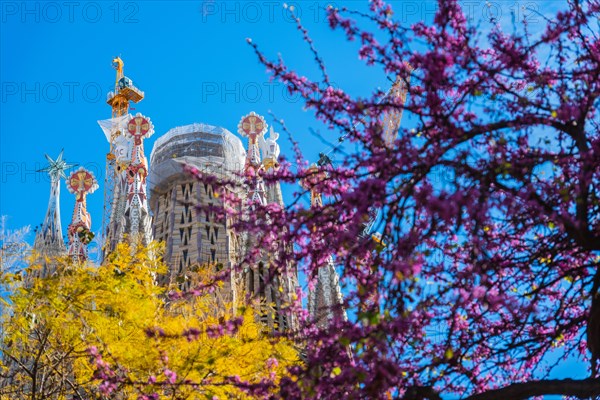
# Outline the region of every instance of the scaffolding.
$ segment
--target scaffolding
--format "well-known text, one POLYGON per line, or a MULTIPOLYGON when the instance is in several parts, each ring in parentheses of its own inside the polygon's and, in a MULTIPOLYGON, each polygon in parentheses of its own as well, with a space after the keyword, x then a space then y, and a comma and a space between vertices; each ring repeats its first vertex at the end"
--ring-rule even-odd
POLYGON ((245 150, 240 140, 226 129, 206 124, 194 123, 194 124, 173 128, 155 141, 150 158, 150 168, 149 188, 151 194, 155 187, 169 183, 169 178, 182 174, 183 165, 189 165, 197 168, 201 171, 233 177, 243 169, 246 155, 245 150))
POLYGON ((127 184, 125 174, 131 158, 131 152, 133 147, 131 139, 126 138, 124 134, 127 122, 132 118, 128 113, 130 102, 139 103, 144 97, 144 92, 134 86, 133 81, 124 75, 124 64, 120 57, 115 57, 111 63, 116 72, 114 91, 109 92, 107 96, 107 104, 111 106, 112 112, 112 118, 104 120, 98 122, 105 135, 110 147, 106 157, 106 168, 104 184, 104 206, 101 233, 101 259, 104 260, 105 256, 113 250, 118 240, 118 226, 125 211, 127 184))

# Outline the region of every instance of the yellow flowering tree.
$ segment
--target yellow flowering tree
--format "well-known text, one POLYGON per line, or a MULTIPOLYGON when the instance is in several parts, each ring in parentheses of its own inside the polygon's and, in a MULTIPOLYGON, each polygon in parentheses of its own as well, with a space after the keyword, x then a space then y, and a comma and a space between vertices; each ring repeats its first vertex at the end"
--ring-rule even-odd
POLYGON ((30 284, 14 288, 13 294, 4 305, 8 311, 0 322, 4 333, 0 345, 0 399, 51 399, 92 398, 149 399, 163 397, 186 399, 205 398, 249 398, 246 388, 258 385, 271 392, 289 367, 299 363, 294 343, 265 336, 257 323, 253 309, 248 306, 236 309, 213 293, 190 295, 166 294, 166 289, 155 284, 156 277, 165 271, 165 266, 155 260, 160 251, 157 246, 134 248, 122 243, 104 266, 72 264, 68 259, 57 260, 57 272, 54 276, 32 280, 30 284))

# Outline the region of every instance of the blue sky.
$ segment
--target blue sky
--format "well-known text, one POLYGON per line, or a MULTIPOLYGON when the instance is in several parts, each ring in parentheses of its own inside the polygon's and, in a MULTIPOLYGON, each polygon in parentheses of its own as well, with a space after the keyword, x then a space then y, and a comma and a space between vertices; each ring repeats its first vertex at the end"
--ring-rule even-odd
MULTIPOLYGON (((1 164, 0 215, 9 215, 9 226, 37 225, 43 221, 49 189, 48 177, 34 171, 44 166, 44 152, 55 157, 64 147, 66 160, 89 167, 102 182, 108 144, 96 121, 110 117, 110 107, 105 104, 106 93, 113 87, 115 73, 110 64, 114 55, 121 55, 125 63, 125 72, 147 96, 134 108, 152 119, 157 133, 145 143, 147 156, 155 139, 173 127, 198 122, 222 126, 234 132, 241 116, 251 111, 266 115, 269 109, 286 120, 309 156, 323 148, 309 135, 308 127, 318 128, 299 100, 288 95, 280 83, 271 82, 245 39, 249 36, 274 58, 279 52, 289 63, 310 76, 316 72, 308 50, 280 2, 255 2, 143 1, 139 2, 84 2, 69 6, 58 3, 32 2, 2 2, 1 47, 1 81, 0 156, 1 164)), ((385 76, 362 68, 351 45, 345 45, 341 34, 329 31, 322 13, 315 14, 326 3, 304 2, 297 6, 328 62, 337 84, 350 86, 354 92, 367 94, 373 87, 386 84, 385 76), (355 63, 356 69, 347 67, 355 63)), ((101 225, 102 188, 87 198, 94 231, 101 225)), ((63 183, 61 201, 63 229, 69 224, 73 200, 63 183)), ((284 140, 280 140, 283 152, 290 148, 284 140)))
MULTIPOLYGON (((271 82, 245 39, 251 37, 271 58, 280 55, 298 71, 312 78, 318 78, 318 73, 308 49, 281 1, 145 1, 110 1, 38 2, 2 1, 0 8, 0 215, 7 215, 9 227, 34 226, 43 222, 49 191, 49 181, 45 174, 34 172, 45 166, 44 152, 54 157, 64 148, 66 160, 90 168, 100 181, 100 189, 88 197, 88 208, 92 216, 92 230, 98 231, 101 225, 105 160, 108 144, 96 121, 110 117, 110 107, 105 104, 106 93, 113 88, 115 76, 110 60, 119 54, 125 62, 125 72, 147 96, 134 108, 152 119, 157 133, 145 143, 148 157, 155 139, 173 127, 198 122, 221 126, 235 133, 239 118, 251 111, 264 115, 270 125, 269 109, 285 120, 309 160, 316 160, 318 152, 327 147, 308 132, 317 130, 330 140, 336 140, 336 132, 328 132, 304 110, 300 101, 287 95, 281 83, 271 82)), ((386 89, 389 83, 381 70, 366 67, 356 58, 357 43, 347 43, 342 34, 329 30, 322 8, 333 2, 307 0, 289 3, 301 17, 326 62, 333 82, 353 94, 369 95, 377 86, 386 89)), ((489 2, 464 2, 469 16, 477 20, 493 17, 509 27, 511 10, 527 18, 531 14, 532 30, 543 25, 527 8, 546 13, 564 2, 503 1, 489 2)), ((435 2, 392 1, 398 19, 406 23, 432 19, 435 2)), ((61 184, 61 206, 63 233, 69 225, 74 199, 61 184)), ((334 5, 365 9, 365 1, 338 2, 334 5)), ((292 156, 289 144, 282 134, 282 152, 292 156)), ((560 375, 573 377, 568 363, 560 375)), ((289 199, 294 189, 287 188, 284 194, 289 199)), ((404 126, 411 126, 410 118, 405 116, 404 126)))
MULTIPOLYGON (((282 56, 288 64, 309 77, 318 78, 318 73, 309 51, 291 19, 283 1, 144 1, 39 2, 3 1, 0 5, 0 214, 9 216, 9 226, 37 225, 43 221, 49 189, 48 178, 37 170, 45 165, 44 152, 54 157, 64 148, 66 160, 91 168, 102 184, 108 145, 96 121, 110 117, 110 107, 105 104, 106 93, 113 88, 115 75, 110 63, 114 56, 121 55, 125 63, 125 72, 147 96, 134 110, 152 118, 157 133, 145 143, 148 156, 155 139, 175 126, 199 122, 222 126, 235 133, 240 117, 251 111, 267 116, 269 109, 285 120, 309 160, 314 160, 326 146, 309 133, 311 128, 335 142, 336 132, 327 132, 303 109, 299 99, 290 97, 279 82, 271 82, 245 39, 250 37, 271 57, 282 56)), ((334 84, 356 95, 368 95, 376 87, 388 88, 389 82, 380 70, 366 67, 356 58, 357 43, 347 43, 342 34, 330 31, 322 9, 329 4, 365 10, 366 1, 333 2, 306 0, 286 3, 303 19, 324 59, 334 84)), ((541 9, 541 2, 465 2, 465 9, 476 21, 493 15, 504 24, 511 24, 511 9, 527 16, 522 6, 541 9)), ((437 5, 432 1, 421 2, 393 1, 397 18, 405 23, 432 19, 437 5)), ((88 198, 88 207, 92 215, 92 229, 97 230, 101 223, 103 197, 102 187, 88 198)), ((73 201, 63 183, 61 201, 63 229, 69 224, 73 201)), ((283 153, 292 154, 283 135, 280 140, 283 153)), ((406 115, 402 125, 410 126, 411 120, 406 115)))

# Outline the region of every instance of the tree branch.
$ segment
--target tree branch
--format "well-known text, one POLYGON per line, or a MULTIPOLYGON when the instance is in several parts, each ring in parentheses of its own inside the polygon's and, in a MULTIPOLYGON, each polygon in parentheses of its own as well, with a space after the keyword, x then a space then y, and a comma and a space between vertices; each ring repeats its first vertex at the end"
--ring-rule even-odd
POLYGON ((600 378, 590 378, 583 380, 574 380, 570 379, 558 380, 546 380, 512 384, 503 388, 488 391, 470 396, 463 400, 498 400, 511 399, 516 400, 529 398, 533 396, 550 395, 555 395, 574 396, 580 398, 591 398, 594 396, 600 396, 600 378))
POLYGON ((417 387, 412 387, 407 390, 402 400, 441 400, 440 395, 432 387, 428 386, 415 386, 417 387))

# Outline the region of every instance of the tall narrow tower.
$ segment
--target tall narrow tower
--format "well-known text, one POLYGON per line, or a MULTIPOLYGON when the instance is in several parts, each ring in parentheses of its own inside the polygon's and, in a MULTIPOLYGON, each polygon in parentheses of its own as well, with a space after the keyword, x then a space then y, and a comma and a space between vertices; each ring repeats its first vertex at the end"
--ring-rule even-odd
MULTIPOLYGON (((343 308, 343 298, 341 292, 338 275, 333 262, 333 258, 330 255, 324 265, 318 267, 316 277, 313 288, 309 291, 308 300, 308 311, 314 322, 321 328, 326 328, 331 320, 335 317, 346 318, 346 314, 343 308)), ((313 209, 323 207, 322 195, 317 188, 318 183, 326 179, 326 172, 322 171, 315 165, 309 168, 307 177, 301 182, 301 186, 305 189, 310 191, 310 204, 313 209)))
MULTIPOLYGON (((319 327, 326 328, 330 320, 335 317, 348 318, 343 307, 343 298, 341 292, 338 273, 335 269, 332 256, 328 258, 324 265, 318 267, 316 279, 313 289, 309 290, 308 303, 308 312, 319 327)), ((383 119, 383 137, 385 146, 391 149, 397 137, 404 109, 394 109, 385 111, 383 119)), ((310 190, 311 208, 319 208, 323 207, 322 195, 316 188, 318 183, 327 177, 325 172, 319 170, 317 166, 312 166, 309 170, 309 175, 301 183, 302 188, 310 190)), ((410 73, 413 69, 407 62, 405 65, 409 73, 405 81, 399 73, 386 96, 387 101, 400 102, 403 106, 407 95, 407 85, 410 81, 410 73)), ((361 235, 365 236, 370 234, 378 216, 379 210, 372 205, 369 209, 369 219, 364 223, 361 235)))
POLYGON ((126 174, 132 154, 133 145, 131 139, 124 135, 127 123, 132 117, 128 114, 130 102, 139 103, 144 97, 144 92, 134 86, 132 80, 124 75, 124 64, 120 57, 115 57, 112 64, 116 72, 115 86, 114 91, 109 92, 107 102, 112 108, 112 118, 99 122, 110 145, 110 149, 106 157, 106 170, 104 188, 104 210, 102 224, 102 233, 104 237, 102 251, 102 258, 114 250, 119 240, 119 229, 125 212, 127 195, 127 179, 126 174))
MULTIPOLYGON (((242 278, 243 285, 247 295, 260 301, 260 308, 261 322, 265 324, 268 330, 286 330, 295 328, 295 317, 288 311, 284 309, 290 304, 298 283, 295 268, 288 266, 282 271, 274 271, 273 266, 275 256, 262 248, 257 264, 245 266, 242 278)), ((277 135, 272 131, 269 139, 265 141, 263 136, 267 129, 267 125, 263 117, 252 112, 242 118, 238 126, 238 134, 248 138, 248 148, 245 166, 246 183, 248 187, 247 212, 252 212, 258 206, 276 203, 283 206, 279 184, 271 184, 267 188, 261 176, 266 169, 277 168, 276 160, 279 153, 279 147, 276 142, 277 135), (262 147, 265 164, 261 160, 259 146, 262 147)), ((248 235, 245 241, 245 251, 252 252, 257 245, 255 238, 248 235)), ((287 243, 278 243, 278 251, 287 251, 287 243)))
POLYGON ((47 211, 43 224, 36 234, 33 250, 42 259, 43 269, 40 274, 43 277, 52 274, 52 264, 48 265, 45 261, 46 258, 52 258, 66 254, 66 248, 62 233, 60 214, 60 182, 61 178, 66 178, 65 171, 74 166, 67 164, 63 157, 63 150, 54 161, 46 154, 45 156, 49 164, 42 171, 47 172, 50 177, 51 188, 47 211))
POLYGON ((133 141, 132 155, 129 164, 125 173, 127 180, 127 192, 125 209, 119 229, 118 233, 119 241, 123 241, 126 237, 135 242, 139 241, 141 245, 148 246, 152 240, 151 220, 149 212, 147 195, 146 194, 146 180, 148 173, 148 166, 144 151, 143 140, 151 136, 154 132, 153 126, 149 118, 145 117, 138 113, 135 117, 130 120, 127 125, 126 136, 133 141))
MULTIPOLYGON (((389 149, 393 149, 394 143, 398 135, 403 113, 403 108, 392 108, 385 111, 382 122, 383 128, 383 138, 385 146, 389 149)), ((401 74, 397 74, 396 79, 384 99, 390 102, 400 103, 404 106, 407 96, 408 88, 407 86, 410 82, 410 74, 413 70, 412 66, 405 62, 404 64, 408 73, 405 80, 401 74)), ((362 229, 361 237, 367 237, 370 235, 374 225, 379 216, 380 210, 374 206, 370 206, 367 221, 363 224, 362 229)))
POLYGON ((81 167, 70 175, 67 185, 68 191, 75 195, 76 199, 71 223, 68 228, 69 244, 68 254, 73 260, 82 262, 87 259, 87 246, 93 238, 93 234, 91 231, 91 218, 86 206, 86 200, 87 194, 93 193, 98 187, 96 179, 92 173, 81 167))
MULTIPOLYGON (((390 148, 392 147, 397 137, 403 113, 403 108, 398 109, 394 109, 384 112, 383 125, 384 131, 383 135, 386 146, 390 148)), ((407 93, 407 84, 410 83, 410 75, 407 76, 406 83, 400 74, 395 78, 396 79, 386 97, 390 100, 400 102, 403 106, 406 101, 407 93)), ((407 63, 404 64, 408 70, 410 74, 412 67, 407 63)))
POLYGON ((267 125, 263 117, 251 111, 249 114, 243 117, 238 125, 238 133, 244 137, 248 137, 248 147, 244 169, 245 174, 248 177, 247 182, 249 186, 248 191, 248 197, 251 207, 254 202, 263 205, 267 205, 267 196, 265 186, 263 181, 259 176, 264 169, 261 160, 259 145, 259 138, 264 141, 263 136, 267 129, 267 125))

